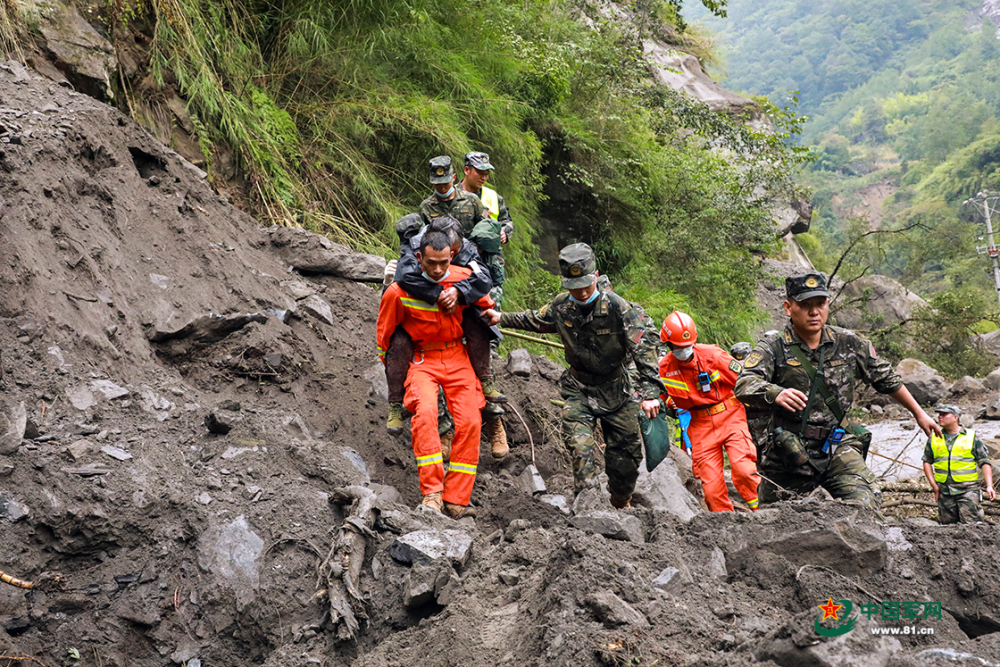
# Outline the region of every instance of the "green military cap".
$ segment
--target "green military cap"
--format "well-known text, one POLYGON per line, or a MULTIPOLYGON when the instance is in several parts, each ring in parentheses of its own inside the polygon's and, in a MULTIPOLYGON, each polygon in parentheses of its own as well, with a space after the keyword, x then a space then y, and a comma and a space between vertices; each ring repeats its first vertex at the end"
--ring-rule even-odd
POLYGON ((492 220, 483 220, 475 225, 469 235, 469 239, 483 252, 491 254, 501 253, 500 225, 492 220))
POLYGON ((394 226, 401 240, 407 240, 420 230, 423 225, 423 218, 418 214, 409 214, 398 220, 394 226))
POLYGON ((941 413, 953 414, 959 417, 962 413, 960 408, 954 405, 950 404, 940 404, 935 407, 935 412, 940 414, 941 413))
POLYGON ((490 158, 488 154, 483 152, 470 152, 465 155, 464 166, 472 167, 479 170, 494 170, 494 166, 490 162, 490 158))
POLYGON ((577 243, 564 247, 561 251, 558 258, 562 280, 562 286, 567 289, 585 288, 593 284, 596 271, 596 259, 593 251, 587 244, 577 243))
POLYGON ((827 287, 826 277, 820 273, 806 273, 787 277, 785 283, 787 299, 793 299, 798 302, 819 296, 830 297, 827 287))
POLYGON ((448 156, 438 156, 429 161, 430 180, 431 184, 441 184, 448 183, 454 174, 451 158, 448 156))

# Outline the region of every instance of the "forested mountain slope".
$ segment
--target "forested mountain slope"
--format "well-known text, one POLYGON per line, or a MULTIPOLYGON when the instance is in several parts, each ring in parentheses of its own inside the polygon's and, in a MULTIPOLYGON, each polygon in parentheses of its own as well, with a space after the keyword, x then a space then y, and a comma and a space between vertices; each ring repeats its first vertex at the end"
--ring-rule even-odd
POLYGON ((812 234, 802 242, 816 265, 830 271, 840 264, 839 275, 847 280, 872 271, 894 277, 927 298, 938 308, 937 317, 923 313, 928 336, 916 342, 919 353, 956 372, 989 370, 991 363, 967 350, 967 333, 995 326, 982 321, 997 318, 997 304, 986 261, 975 256, 983 226, 974 209, 962 203, 981 190, 1000 189, 1000 52, 992 3, 975 0, 906 0, 902 2, 840 0, 824 3, 777 0, 733 0, 726 21, 702 15, 698 20, 716 33, 731 88, 753 94, 779 95, 799 90, 800 110, 809 116, 802 137, 813 146, 816 157, 806 181, 814 190, 815 217, 812 234), (940 331, 950 323, 960 323, 950 334, 964 342, 952 347, 940 344, 940 331), (840 261, 848 247, 854 250, 840 261))

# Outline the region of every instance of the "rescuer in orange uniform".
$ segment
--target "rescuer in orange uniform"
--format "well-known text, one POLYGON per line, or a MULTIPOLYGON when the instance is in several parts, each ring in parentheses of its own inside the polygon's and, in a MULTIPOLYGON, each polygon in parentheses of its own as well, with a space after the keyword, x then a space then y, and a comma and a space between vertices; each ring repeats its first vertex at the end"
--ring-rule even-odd
MULTIPOLYGON (((485 398, 462 341, 462 316, 466 306, 458 305, 448 313, 436 306, 413 298, 394 282, 385 292, 380 303, 377 325, 377 342, 380 358, 384 358, 396 327, 402 325, 413 341, 414 349, 405 384, 405 408, 414 415, 411 422, 412 442, 417 462, 423 504, 456 518, 476 515, 469 505, 478 463, 481 426, 480 410, 485 406, 485 398), (444 470, 440 439, 438 433, 438 386, 443 390, 456 427, 447 475, 444 470)), ((449 237, 441 231, 429 230, 424 236, 417 258, 425 277, 447 289, 472 274, 468 268, 449 265, 453 254, 449 237)), ((493 310, 493 300, 484 295, 475 305, 484 309, 483 316, 491 325, 499 321, 499 313, 493 310)))
POLYGON ((660 375, 673 407, 688 410, 692 416, 688 431, 692 449, 693 472, 701 481, 709 511, 733 511, 723 471, 723 448, 728 455, 734 486, 753 511, 757 510, 758 502, 755 448, 748 429, 744 405, 734 396, 733 389, 742 367, 728 353, 716 346, 696 344, 697 332, 693 318, 682 312, 674 311, 664 322, 659 338, 672 349, 659 362, 660 375))

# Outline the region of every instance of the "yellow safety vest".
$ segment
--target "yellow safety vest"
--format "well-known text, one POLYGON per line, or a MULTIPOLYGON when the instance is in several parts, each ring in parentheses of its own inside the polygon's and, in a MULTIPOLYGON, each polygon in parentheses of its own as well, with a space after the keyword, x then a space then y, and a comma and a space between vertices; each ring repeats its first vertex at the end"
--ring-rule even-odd
POLYGON ((489 211, 490 217, 494 220, 498 220, 499 216, 499 197, 497 192, 489 187, 483 186, 481 191, 480 198, 483 204, 489 211))
POLYGON ((949 481, 949 475, 953 483, 975 482, 978 478, 977 466, 973 454, 973 447, 975 439, 975 430, 958 435, 954 441, 950 454, 945 438, 935 434, 931 436, 931 446, 934 459, 933 463, 935 481, 939 483, 945 483, 949 481))

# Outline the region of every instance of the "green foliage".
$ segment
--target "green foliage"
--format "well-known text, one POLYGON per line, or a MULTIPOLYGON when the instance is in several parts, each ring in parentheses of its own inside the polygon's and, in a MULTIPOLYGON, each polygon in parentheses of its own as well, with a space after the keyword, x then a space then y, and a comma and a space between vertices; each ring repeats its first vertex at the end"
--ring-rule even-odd
POLYGON ((926 307, 916 315, 918 322, 914 335, 916 346, 931 365, 944 374, 953 377, 986 375, 996 367, 996 357, 975 342, 973 336, 985 321, 996 321, 996 303, 980 290, 961 288, 936 295, 926 307))
POLYGON ((19 5, 16 0, 0 0, 0 55, 5 60, 13 57, 18 59, 22 58, 19 46, 18 33, 18 27, 22 21, 19 5))

